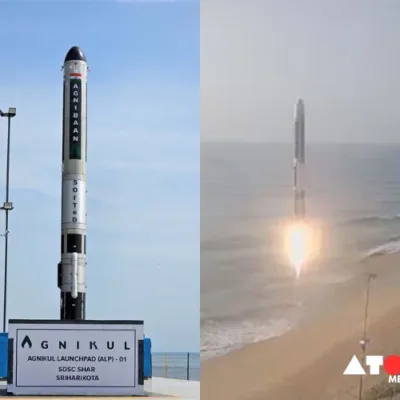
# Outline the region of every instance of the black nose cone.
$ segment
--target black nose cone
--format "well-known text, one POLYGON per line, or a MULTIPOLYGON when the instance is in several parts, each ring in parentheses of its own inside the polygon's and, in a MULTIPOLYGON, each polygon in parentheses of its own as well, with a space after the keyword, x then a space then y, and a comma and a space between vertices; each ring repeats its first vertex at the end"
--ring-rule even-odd
POLYGON ((65 58, 65 61, 63 62, 74 61, 82 61, 86 62, 86 58, 82 50, 77 46, 73 46, 68 52, 65 58))

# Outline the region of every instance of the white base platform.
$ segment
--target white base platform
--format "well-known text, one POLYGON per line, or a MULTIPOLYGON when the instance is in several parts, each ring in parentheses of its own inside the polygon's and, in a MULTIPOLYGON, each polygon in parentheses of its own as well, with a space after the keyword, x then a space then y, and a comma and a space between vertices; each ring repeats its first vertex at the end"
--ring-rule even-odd
MULTIPOLYGON (((146 397, 128 397, 133 400, 140 399, 152 398, 169 400, 173 399, 192 400, 200 400, 200 381, 190 381, 173 379, 159 378, 155 377, 145 381, 145 393, 146 397)), ((60 397, 54 396, 7 396, 5 392, 6 390, 6 382, 0 382, 0 397, 7 397, 10 399, 28 400, 39 399, 50 397, 54 400, 69 400, 67 399, 75 400, 78 398, 87 400, 92 399, 97 399, 100 397, 88 396, 87 397, 81 396, 64 396, 60 397)), ((102 396, 100 398, 121 400, 121 397, 107 396, 102 396)))
POLYGON ((200 381, 191 381, 153 377, 153 378, 145 381, 145 388, 146 394, 152 397, 163 396, 170 396, 181 399, 194 400, 200 400, 200 381))

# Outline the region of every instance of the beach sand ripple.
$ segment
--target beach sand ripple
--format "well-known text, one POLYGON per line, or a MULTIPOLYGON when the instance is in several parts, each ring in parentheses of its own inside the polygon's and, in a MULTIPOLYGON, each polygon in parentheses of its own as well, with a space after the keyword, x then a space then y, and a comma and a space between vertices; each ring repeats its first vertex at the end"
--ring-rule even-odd
MULTIPOLYGON (((336 400, 358 399, 359 378, 355 376, 343 376, 343 372, 352 356, 360 354, 359 341, 362 335, 366 281, 365 277, 345 283, 337 289, 337 301, 334 307, 317 320, 297 327, 280 337, 248 345, 229 354, 202 362, 201 375, 201 397, 208 400, 336 400)), ((380 275, 371 285, 368 334, 371 339, 367 353, 387 356, 391 354, 400 354, 400 256, 396 254, 389 254, 367 260, 364 266, 364 272, 376 272, 380 275)), ((387 380, 387 375, 383 372, 378 376, 366 376, 364 380, 365 400, 371 400, 378 397, 372 390, 387 380)))

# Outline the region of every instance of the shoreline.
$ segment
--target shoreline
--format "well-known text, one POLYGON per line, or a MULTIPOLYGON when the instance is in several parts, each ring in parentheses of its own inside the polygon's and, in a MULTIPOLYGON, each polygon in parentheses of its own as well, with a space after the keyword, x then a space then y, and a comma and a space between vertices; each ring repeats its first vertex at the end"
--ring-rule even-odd
MULTIPOLYGON (((362 334, 366 279, 358 279, 366 272, 376 272, 380 275, 371 285, 369 317, 372 340, 369 346, 369 350, 381 351, 374 354, 390 355, 396 347, 395 343, 383 347, 382 342, 390 343, 392 335, 389 326, 393 329, 400 317, 400 295, 393 276, 400 276, 400 254, 387 254, 366 260, 357 265, 361 271, 356 277, 337 288, 336 302, 328 306, 325 313, 315 320, 297 326, 280 336, 247 345, 224 355, 202 361, 201 366, 202 393, 208 400, 255 400, 267 398, 283 400, 291 400, 305 398, 323 398, 327 400, 336 396, 333 392, 341 393, 341 399, 345 399, 345 393, 353 393, 359 381, 359 377, 349 377, 341 375, 353 355, 360 352, 359 340, 362 334), (221 382, 243 382, 233 388, 221 382), (342 387, 347 389, 341 392, 342 387)), ((376 378, 384 379, 382 375, 366 379, 366 387, 376 383, 376 378)), ((400 338, 397 349, 400 354, 400 338)))
MULTIPOLYGON (((270 319, 262 321, 259 317, 257 321, 250 321, 250 324, 259 325, 261 320, 261 328, 271 328, 271 331, 267 333, 258 327, 258 332, 246 330, 242 335, 238 334, 240 324, 245 325, 246 318, 241 322, 236 316, 234 330, 230 330, 229 327, 221 326, 215 334, 225 336, 225 333, 229 332, 230 340, 229 345, 216 345, 213 342, 214 348, 207 346, 201 347, 201 361, 203 362, 226 356, 249 345, 277 338, 282 336, 306 323, 311 319, 314 321, 320 317, 322 313, 328 311, 337 306, 335 296, 331 294, 338 289, 346 288, 359 278, 362 273, 363 265, 378 258, 389 256, 400 253, 392 253, 376 254, 366 257, 363 251, 361 255, 353 256, 351 260, 340 260, 341 267, 338 270, 337 266, 334 271, 329 272, 329 266, 324 265, 320 272, 319 267, 311 269, 311 274, 302 275, 297 290, 296 288, 297 284, 292 282, 283 289, 288 291, 290 297, 285 299, 288 303, 299 302, 301 304, 292 308, 288 308, 288 312, 298 311, 297 315, 289 315, 285 314, 277 316, 275 313, 270 319), (324 303, 324 307, 320 309, 318 299, 314 302, 303 296, 306 291, 303 286, 310 286, 310 281, 316 281, 316 295, 328 301, 324 303), (251 340, 245 340, 239 343, 233 340, 238 337, 249 336, 251 340), (291 289, 287 289, 291 284, 291 289), (299 294, 295 294, 298 289, 299 294), (295 298, 290 298, 291 294, 295 298), (332 299, 332 303, 328 302, 332 299)), ((201 321, 201 329, 207 332, 205 337, 210 336, 209 327, 213 324, 218 325, 218 321, 214 322, 212 317, 204 321, 204 329, 201 321), (208 326, 208 320, 212 321, 208 326)), ((287 279, 293 279, 293 277, 286 276, 287 279)))

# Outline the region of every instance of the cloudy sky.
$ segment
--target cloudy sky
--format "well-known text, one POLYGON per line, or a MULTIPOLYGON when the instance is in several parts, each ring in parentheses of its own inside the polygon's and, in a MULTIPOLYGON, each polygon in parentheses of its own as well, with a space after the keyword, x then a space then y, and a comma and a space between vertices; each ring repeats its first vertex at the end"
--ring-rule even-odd
POLYGON ((299 96, 305 99, 306 113, 307 137, 309 141, 326 142, 399 142, 400 138, 400 2, 396 0, 232 0, 201 0, 201 140, 233 139, 283 142, 292 141, 294 103, 299 96))
MULTIPOLYGON (((197 351, 199 347, 199 17, 199 5, 195 2, 12 2, 1 4, 0 27, 1 46, 0 81, 0 108, 17 107, 17 116, 12 122, 11 199, 16 206, 10 217, 9 294, 9 318, 59 318, 59 290, 57 286, 57 264, 60 259, 60 228, 62 75, 61 68, 66 53, 72 45, 82 46, 90 67, 88 90, 88 286, 87 317, 91 319, 144 319, 146 335, 152 337, 154 349, 164 351, 197 351)), ((6 122, 0 120, 0 180, 5 174, 6 122)), ((0 260, 3 260, 3 241, 0 237, 0 260)))

